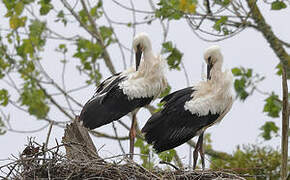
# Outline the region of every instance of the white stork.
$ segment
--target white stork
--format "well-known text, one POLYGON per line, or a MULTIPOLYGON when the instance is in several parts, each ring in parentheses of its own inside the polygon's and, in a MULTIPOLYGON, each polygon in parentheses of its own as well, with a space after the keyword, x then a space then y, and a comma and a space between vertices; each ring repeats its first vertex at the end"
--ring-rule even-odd
POLYGON ((216 123, 221 121, 222 119, 232 107, 234 97, 232 92, 233 78, 231 71, 227 70, 222 72, 223 57, 218 46, 212 46, 206 50, 204 57, 207 67, 207 81, 203 81, 192 87, 189 87, 172 93, 162 99, 161 102, 165 103, 163 110, 152 115, 141 131, 145 134, 145 138, 148 143, 153 144, 153 148, 157 151, 157 153, 174 148, 186 142, 195 136, 199 135, 198 141, 195 148, 193 156, 194 157, 193 168, 195 169, 199 151, 202 162, 202 168, 205 169, 203 146, 203 134, 206 129, 216 123))
POLYGON ((130 139, 130 158, 133 159, 134 143, 134 139, 136 135, 136 114, 138 109, 149 104, 153 100, 157 98, 162 91, 164 91, 167 86, 167 82, 163 70, 165 62, 160 56, 155 56, 152 50, 150 39, 146 33, 140 33, 134 37, 133 43, 133 47, 136 54, 136 70, 133 66, 121 73, 115 74, 104 81, 99 85, 93 97, 86 103, 81 112, 80 119, 83 123, 84 126, 90 129, 94 129, 117 120, 131 112, 133 113, 132 123, 129 135, 130 139), (143 59, 141 62, 142 51, 143 53, 143 59))

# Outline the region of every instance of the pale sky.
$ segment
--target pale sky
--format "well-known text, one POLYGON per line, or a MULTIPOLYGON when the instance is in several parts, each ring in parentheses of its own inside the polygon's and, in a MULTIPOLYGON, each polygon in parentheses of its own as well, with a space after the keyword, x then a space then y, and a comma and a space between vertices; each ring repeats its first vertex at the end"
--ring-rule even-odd
MULTIPOLYGON (((253 68, 254 72, 267 77, 264 81, 259 84, 259 88, 265 92, 269 92, 273 91, 281 97, 281 78, 275 75, 276 69, 273 68, 280 62, 260 32, 250 29, 246 30, 234 37, 218 43, 210 43, 202 41, 193 34, 185 21, 171 22, 168 39, 174 42, 179 50, 184 53, 183 60, 189 76, 189 81, 192 86, 201 80, 203 57, 204 50, 211 45, 215 44, 219 45, 224 56, 224 68, 229 68, 243 66, 246 68, 253 68)), ((280 137, 277 137, 268 142, 263 142, 261 137, 257 136, 262 132, 258 129, 267 121, 275 121, 281 128, 280 119, 272 119, 268 117, 262 112, 266 97, 258 93, 255 93, 244 102, 235 101, 232 109, 225 117, 219 125, 209 128, 206 132, 211 134, 213 149, 231 153, 237 145, 248 144, 254 144, 269 145, 275 148, 280 147, 280 137)), ((48 127, 39 132, 22 134, 20 133, 8 132, 0 138, 0 159, 7 159, 12 154, 16 155, 24 149, 27 137, 35 137, 37 142, 41 143, 45 142, 48 127)), ((286 42, 290 42, 289 32, 290 30, 290 24, 285 22, 289 17, 289 7, 285 10, 275 12, 269 10, 270 6, 261 6, 263 14, 275 33, 286 42)), ((61 82, 61 65, 59 61, 62 57, 54 51, 58 44, 55 40, 47 40, 47 45, 44 52, 42 53, 43 57, 42 63, 49 75, 55 78, 57 82, 61 82)), ((21 112, 10 106, 4 110, 10 114, 11 123, 15 129, 24 131, 37 129, 45 125, 47 122, 38 120, 21 112)), ((155 21, 150 25, 145 25, 137 26, 136 32, 147 32, 151 38, 153 49, 156 54, 160 52, 163 37, 161 27, 159 21, 155 21)), ((132 12, 120 8, 110 1, 104 1, 105 8, 111 19, 118 21, 127 22, 132 20, 132 12)), ((83 79, 74 67, 80 61, 75 59, 70 59, 69 67, 66 72, 66 84, 68 90, 83 85, 83 79)), ((104 138, 93 138, 94 142, 97 148, 103 147, 100 151, 102 157, 121 154, 119 147, 117 142, 103 139, 104 138)), ((167 77, 172 87, 172 91, 186 87, 186 82, 182 71, 167 71, 167 77)), ((115 30, 121 42, 125 44, 127 47, 131 47, 133 30, 116 25, 115 30)), ((65 28, 55 25, 51 28, 60 33, 70 36, 77 34, 88 37, 86 33, 75 24, 65 28)), ((115 45, 108 49, 117 71, 123 71, 123 65, 118 47, 115 45)), ((84 104, 94 93, 95 88, 93 85, 77 93, 71 93, 74 97, 84 104)), ((63 135, 63 129, 54 127, 51 136, 49 146, 55 146, 55 138, 60 142, 63 135)), ((176 149, 185 164, 188 164, 188 159, 189 149, 187 145, 182 145, 176 149)), ((138 114, 138 120, 141 128, 150 116, 150 115, 145 109, 138 114)), ((67 121, 67 119, 59 113, 52 109, 49 115, 52 119, 56 119, 59 121, 67 121)), ((137 9, 150 9, 149 4, 145 1, 139 1, 135 5, 137 9)), ((99 131, 113 134, 111 124, 97 129, 99 131)), ((0 11, 1 18, 0 25, 1 28, 8 28, 7 21, 3 22, 3 14, 6 12, 0 11)), ((129 151, 129 141, 123 141, 125 151, 129 151)), ((131 55, 125 50, 127 64, 130 64, 130 59, 131 55)), ((119 135, 127 135, 128 132, 121 128, 120 129, 119 135)), ((68 43, 70 56, 74 48, 68 43)), ((107 70, 103 75, 104 80, 110 74, 107 70)), ((143 15, 137 14, 137 20, 142 20, 143 15)), ((128 6, 130 6, 130 1, 121 1, 128 6)), ((97 24, 108 24, 103 19, 97 24)), ((53 20, 47 19, 48 24, 52 24, 53 20)), ((0 81, 0 86, 7 87, 4 83, 0 81)), ((63 102, 65 106, 65 101, 59 99, 59 102, 63 102)), ((12 90, 8 92, 13 95, 14 91, 12 90)), ((2 4, 0 4, 0 9, 3 9, 2 4)), ((101 63, 101 69, 105 65, 101 63)), ((55 7, 59 9, 63 7, 55 7)), ((0 165, 4 163, 0 161, 0 165)))

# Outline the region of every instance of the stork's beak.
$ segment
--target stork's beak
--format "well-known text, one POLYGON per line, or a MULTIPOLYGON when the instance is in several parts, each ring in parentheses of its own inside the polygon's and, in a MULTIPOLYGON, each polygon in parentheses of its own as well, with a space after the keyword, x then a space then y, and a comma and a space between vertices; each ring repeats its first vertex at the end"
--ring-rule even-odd
POLYGON ((138 71, 138 68, 140 64, 142 54, 142 50, 140 44, 138 44, 137 46, 136 57, 135 55, 136 61, 136 71, 138 71))
POLYGON ((210 80, 211 78, 210 72, 213 66, 211 59, 211 57, 208 58, 207 71, 207 79, 210 80))

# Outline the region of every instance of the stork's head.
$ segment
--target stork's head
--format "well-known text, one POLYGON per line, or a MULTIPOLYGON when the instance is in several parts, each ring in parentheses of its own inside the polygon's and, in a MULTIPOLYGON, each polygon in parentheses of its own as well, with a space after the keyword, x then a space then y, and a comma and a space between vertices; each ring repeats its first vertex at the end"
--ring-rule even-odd
POLYGON ((204 56, 204 58, 207 65, 207 79, 209 80, 211 79, 211 75, 210 73, 213 67, 218 65, 219 66, 221 67, 223 61, 223 57, 220 50, 220 47, 216 45, 210 47, 205 51, 204 56))
POLYGON ((133 43, 133 47, 136 54, 136 71, 137 71, 140 64, 142 53, 143 53, 147 51, 151 51, 152 49, 150 40, 147 34, 145 33, 141 33, 137 34, 134 38, 133 43))

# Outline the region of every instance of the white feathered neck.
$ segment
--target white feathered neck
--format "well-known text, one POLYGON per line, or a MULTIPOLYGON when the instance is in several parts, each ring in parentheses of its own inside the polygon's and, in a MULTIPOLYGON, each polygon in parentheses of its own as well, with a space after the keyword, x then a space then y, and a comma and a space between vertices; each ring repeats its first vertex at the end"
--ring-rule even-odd
POLYGON ((191 113, 196 114, 200 116, 204 116, 210 114, 208 113, 215 114, 221 114, 231 107, 234 97, 232 90, 233 84, 233 76, 231 71, 227 70, 223 73, 221 69, 222 63, 217 62, 211 70, 211 79, 206 81, 202 81, 192 88, 196 89, 195 90, 192 95, 193 98, 185 103, 185 109, 190 111, 191 113))

